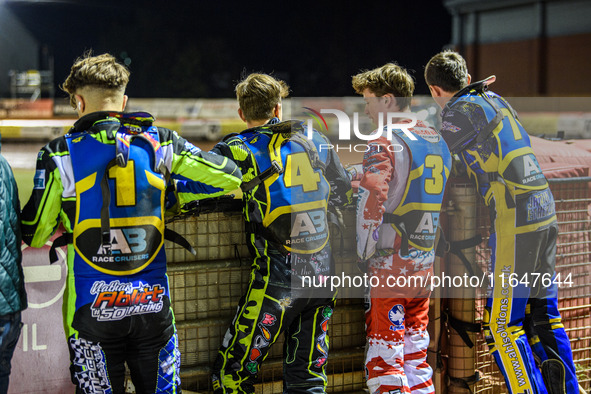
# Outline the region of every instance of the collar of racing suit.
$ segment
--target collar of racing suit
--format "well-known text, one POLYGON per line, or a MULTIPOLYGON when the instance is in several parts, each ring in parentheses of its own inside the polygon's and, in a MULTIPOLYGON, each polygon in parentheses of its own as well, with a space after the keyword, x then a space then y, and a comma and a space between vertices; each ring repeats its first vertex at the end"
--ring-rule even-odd
POLYGON ((123 123, 127 125, 144 126, 150 127, 155 119, 151 114, 144 112, 137 112, 129 113, 113 111, 98 111, 83 116, 79 119, 75 123, 69 132, 70 134, 80 132, 88 131, 94 134, 103 131, 92 127, 99 123, 107 121, 112 122, 113 127, 105 127, 106 137, 109 141, 115 139, 114 133, 119 127, 123 123))
POLYGON ((488 86, 494 81, 495 76, 490 76, 486 78, 468 85, 456 92, 446 104, 447 109, 453 105, 459 98, 466 95, 470 92, 474 90, 480 93, 484 92, 488 90, 488 86))

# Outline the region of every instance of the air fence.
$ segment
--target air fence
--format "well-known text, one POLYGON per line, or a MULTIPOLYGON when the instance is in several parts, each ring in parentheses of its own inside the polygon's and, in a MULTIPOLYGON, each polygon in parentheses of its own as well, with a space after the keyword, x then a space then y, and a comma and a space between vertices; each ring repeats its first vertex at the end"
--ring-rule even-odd
MULTIPOLYGON (((178 331, 182 361, 181 377, 185 389, 201 393, 211 391, 210 372, 222 339, 233 317, 239 300, 246 290, 250 279, 251 258, 246 246, 240 201, 222 208, 205 208, 202 213, 171 220, 167 226, 186 237, 196 249, 197 257, 175 244, 168 243, 170 285, 178 331)), ((590 178, 549 179, 555 198, 560 230, 558 242, 556 271, 564 277, 571 273, 572 284, 559 290, 559 306, 572 347, 579 380, 584 389, 589 390, 591 382, 591 281, 589 276, 591 264, 591 207, 590 178)), ((435 289, 431 300, 429 361, 434 370, 434 382, 437 393, 507 393, 506 386, 486 346, 482 332, 459 333, 452 325, 458 321, 482 324, 485 292, 471 287, 463 287, 446 294, 443 289, 435 289), (461 335, 468 337, 474 346, 468 347, 461 335)), ((363 298, 339 298, 329 325, 330 353, 327 367, 328 391, 334 393, 364 392, 364 350, 365 344, 363 298)), ((474 262, 486 272, 491 254, 486 246, 489 232, 488 212, 470 183, 457 180, 450 184, 442 215, 446 240, 459 241, 480 234, 484 239, 479 245, 462 251, 468 260, 474 262)), ((255 389, 257 393, 276 393, 282 391, 282 337, 263 363, 255 389)), ((338 264, 348 269, 355 265, 354 207, 344 211, 346 232, 333 228, 333 244, 338 264)), ((463 263, 452 253, 436 261, 436 275, 444 271, 450 275, 462 275, 467 271, 463 263)))

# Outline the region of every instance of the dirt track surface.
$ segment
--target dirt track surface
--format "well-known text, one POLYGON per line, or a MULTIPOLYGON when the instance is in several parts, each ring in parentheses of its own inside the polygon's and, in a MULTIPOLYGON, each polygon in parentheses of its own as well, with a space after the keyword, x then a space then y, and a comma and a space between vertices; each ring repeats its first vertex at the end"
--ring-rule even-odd
POLYGON ((28 143, 20 142, 10 142, 2 141, 1 150, 2 154, 7 160, 13 169, 35 169, 35 165, 37 154, 44 145, 43 142, 28 143))

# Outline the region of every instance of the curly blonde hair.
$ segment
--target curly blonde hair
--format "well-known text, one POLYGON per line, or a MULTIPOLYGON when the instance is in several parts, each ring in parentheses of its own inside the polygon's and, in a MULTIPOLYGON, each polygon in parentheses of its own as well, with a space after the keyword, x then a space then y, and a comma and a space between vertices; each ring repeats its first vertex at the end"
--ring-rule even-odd
POLYGON ((352 85, 357 94, 363 94, 364 90, 368 89, 378 97, 381 97, 389 93, 394 95, 399 108, 402 110, 410 106, 415 87, 413 78, 410 75, 404 68, 394 63, 388 63, 380 67, 357 74, 352 79, 352 85))

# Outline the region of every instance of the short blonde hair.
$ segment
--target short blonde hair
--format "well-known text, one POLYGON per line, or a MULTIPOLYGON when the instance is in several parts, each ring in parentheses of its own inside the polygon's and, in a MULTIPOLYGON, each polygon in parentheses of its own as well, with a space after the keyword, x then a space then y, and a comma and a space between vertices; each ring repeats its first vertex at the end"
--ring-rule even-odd
POLYGON ((256 73, 252 73, 236 85, 235 90, 238 101, 245 118, 249 121, 264 120, 272 118, 274 115, 273 110, 277 104, 281 102, 281 99, 287 97, 289 93, 289 87, 284 81, 278 80, 266 74, 256 73))
POLYGON ((77 59, 74 63, 68 76, 62 86, 62 89, 70 94, 70 104, 76 109, 76 100, 74 96, 79 89, 89 86, 112 91, 123 94, 128 83, 130 72, 125 66, 117 62, 114 56, 107 53, 93 57, 91 52, 86 52, 83 56, 77 59))
POLYGON ((402 67, 394 63, 388 63, 380 67, 357 74, 352 79, 352 85, 357 94, 363 94, 364 90, 368 89, 377 96, 381 97, 389 93, 394 95, 398 105, 401 110, 410 106, 415 87, 413 79, 407 71, 402 67))

